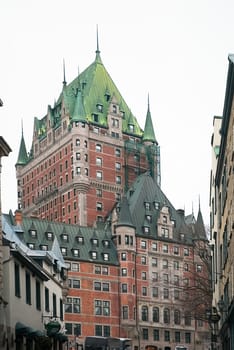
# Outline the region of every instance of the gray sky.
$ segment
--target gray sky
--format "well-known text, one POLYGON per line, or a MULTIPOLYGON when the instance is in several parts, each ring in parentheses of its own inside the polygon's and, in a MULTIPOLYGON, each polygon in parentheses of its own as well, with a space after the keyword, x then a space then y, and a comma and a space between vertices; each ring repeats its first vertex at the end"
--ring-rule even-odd
POLYGON ((2 211, 17 210, 17 195, 15 168, 20 143, 22 121, 27 150, 31 147, 34 117, 42 117, 46 114, 48 104, 52 105, 62 89, 63 73, 63 58, 66 66, 66 79, 68 83, 80 72, 94 61, 96 46, 96 24, 99 29, 99 46, 103 63, 143 129, 147 110, 147 97, 149 93, 151 114, 153 119, 156 137, 161 147, 162 189, 176 209, 184 208, 187 215, 193 210, 197 214, 199 199, 205 223, 209 224, 209 187, 211 160, 211 149, 210 142, 213 129, 213 115, 222 115, 228 63, 228 54, 234 53, 234 1, 224 0, 137 0, 133 1, 81 0, 20 0, 0 0, 0 42, 1 48, 0 63, 0 97, 5 104, 0 109, 1 133, 13 151, 2 163, 2 211))

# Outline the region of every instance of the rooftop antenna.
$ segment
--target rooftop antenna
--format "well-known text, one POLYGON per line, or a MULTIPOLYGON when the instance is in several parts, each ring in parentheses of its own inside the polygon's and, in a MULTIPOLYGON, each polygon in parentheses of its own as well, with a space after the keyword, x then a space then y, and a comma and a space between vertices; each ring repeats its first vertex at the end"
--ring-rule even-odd
POLYGON ((96 29, 97 41, 97 45, 96 54, 100 54, 99 45, 98 29, 98 25, 97 24, 96 29))

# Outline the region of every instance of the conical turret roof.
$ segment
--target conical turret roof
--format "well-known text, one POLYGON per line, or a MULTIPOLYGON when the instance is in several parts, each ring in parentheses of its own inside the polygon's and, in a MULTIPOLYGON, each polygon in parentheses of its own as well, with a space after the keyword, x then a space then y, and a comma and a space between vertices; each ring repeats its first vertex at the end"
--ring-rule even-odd
POLYGON ((144 142, 150 142, 158 144, 156 140, 152 119, 150 110, 149 101, 149 96, 148 99, 148 105, 146 118, 144 130, 143 139, 144 142))
POLYGON ((28 160, 28 156, 25 143, 23 132, 23 130, 22 128, 22 133, 20 145, 17 161, 16 165, 23 165, 27 164, 28 160))

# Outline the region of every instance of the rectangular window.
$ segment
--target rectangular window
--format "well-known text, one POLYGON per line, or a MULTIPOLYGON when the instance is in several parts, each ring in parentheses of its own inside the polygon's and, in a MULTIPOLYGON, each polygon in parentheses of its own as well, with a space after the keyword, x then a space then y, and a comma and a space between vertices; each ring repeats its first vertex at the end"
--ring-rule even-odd
POLYGON ((128 306, 123 306, 122 309, 122 318, 126 320, 127 318, 128 320, 128 306))
POLYGON ((152 297, 158 297, 158 287, 152 287, 152 297))
POLYGON ((185 343, 190 344, 191 342, 191 333, 187 332, 185 334, 185 343))
POLYGON ((26 271, 25 276, 25 280, 26 296, 26 303, 30 305, 31 305, 31 278, 30 273, 26 271))
POLYGON ((109 301, 99 300, 95 300, 95 315, 97 315, 110 316, 110 303, 109 301))
POLYGON ((165 341, 169 342, 170 340, 170 332, 166 330, 165 332, 164 330, 164 341, 165 341))
POLYGON ((159 329, 153 329, 153 340, 155 341, 159 341, 160 340, 159 335, 159 329))
POLYGON ((49 290, 46 286, 45 289, 45 311, 49 312, 49 290))
POLYGON ((20 297, 20 268, 18 264, 16 263, 15 262, 15 267, 14 271, 15 277, 15 295, 16 297, 20 297))
POLYGON ((53 293, 53 298, 52 296, 53 304, 53 317, 57 317, 57 301, 56 294, 53 293))
POLYGON ((61 298, 59 302, 60 310, 60 320, 63 321, 64 319, 64 312, 63 305, 63 301, 61 298))
POLYGON ((39 281, 37 279, 36 282, 36 308, 37 310, 41 310, 41 286, 39 281))
POLYGON ((148 340, 148 329, 147 328, 143 328, 142 330, 142 334, 143 340, 148 340))
POLYGON ((179 343, 181 340, 181 336, 179 331, 176 331, 175 334, 175 342, 179 343))

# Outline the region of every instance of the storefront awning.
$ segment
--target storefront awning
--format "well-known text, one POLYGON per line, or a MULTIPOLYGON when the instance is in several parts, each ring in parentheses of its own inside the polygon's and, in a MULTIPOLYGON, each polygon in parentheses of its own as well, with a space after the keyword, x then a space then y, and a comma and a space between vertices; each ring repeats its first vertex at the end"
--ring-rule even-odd
POLYGON ((32 328, 32 327, 27 326, 24 324, 20 322, 17 322, 15 326, 16 336, 18 335, 18 336, 22 335, 21 336, 33 337, 44 336, 43 332, 40 331, 32 328))

